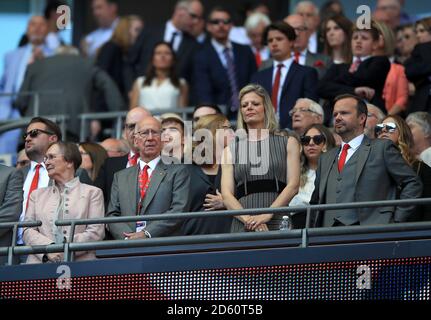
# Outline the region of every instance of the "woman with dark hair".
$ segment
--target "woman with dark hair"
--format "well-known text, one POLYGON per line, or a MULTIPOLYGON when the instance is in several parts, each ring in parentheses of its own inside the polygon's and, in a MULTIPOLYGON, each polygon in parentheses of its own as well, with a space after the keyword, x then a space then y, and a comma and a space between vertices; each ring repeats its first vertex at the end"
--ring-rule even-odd
POLYGON ((145 107, 148 111, 166 109, 170 109, 187 106, 188 102, 188 86, 185 79, 179 78, 176 73, 176 62, 175 53, 169 43, 165 42, 159 42, 154 46, 151 63, 150 62, 146 76, 140 77, 136 80, 131 93, 130 109, 137 107, 145 107))
MULTIPOLYGON (((287 206, 298 191, 300 171, 300 149, 298 141, 293 137, 289 137, 280 132, 271 100, 266 90, 261 85, 251 84, 243 88, 239 93, 240 107, 238 114, 237 126, 239 130, 235 142, 225 149, 222 163, 222 193, 224 204, 228 210, 235 210, 247 208, 274 208, 287 206)), ((283 214, 261 214, 259 215, 246 215, 236 216, 233 220, 231 232, 279 230, 283 214)))
POLYGON ((344 16, 344 13, 342 3, 338 0, 329 0, 322 4, 320 8, 320 17, 321 21, 324 21, 333 16, 340 15, 344 16))
MULTIPOLYGON (((42 226, 24 229, 23 238, 26 245, 31 246, 37 246, 55 244, 62 244, 68 241, 71 230, 70 226, 61 227, 55 225, 55 221, 69 219, 104 218, 104 203, 102 189, 80 183, 79 179, 74 176, 81 163, 81 156, 75 143, 56 142, 48 149, 44 160, 49 178, 54 181, 53 185, 33 191, 30 196, 25 220, 32 221, 41 220, 42 226)), ((75 228, 73 242, 87 242, 102 241, 104 236, 104 225, 80 225, 75 228)), ((28 256, 27 263, 62 262, 64 253, 49 253, 47 254, 36 254, 28 256)), ((75 261, 95 259, 95 252, 75 252, 75 261)))
MULTIPOLYGON (((321 154, 328 151, 336 146, 335 138, 334 137, 330 130, 321 124, 313 124, 308 128, 300 139, 302 147, 301 160, 301 166, 300 185, 298 194, 290 201, 289 206, 301 206, 309 204, 314 188, 314 181, 316 177, 316 171, 321 154)), ((293 228, 305 228, 305 212, 299 212, 297 213, 291 213, 293 228)))
MULTIPOLYGON (((382 123, 376 126, 376 136, 380 139, 389 139, 397 146, 406 162, 410 165, 420 178, 423 185, 423 191, 422 198, 431 198, 431 168, 426 164, 420 160, 417 159, 413 151, 414 149, 414 142, 411 130, 404 119, 397 115, 392 115, 385 118, 382 123)), ((410 221, 427 221, 431 220, 431 205, 423 205, 418 207, 417 213, 412 217, 409 218, 410 221)))
POLYGON ((109 157, 105 149, 100 145, 96 143, 87 142, 85 143, 79 143, 79 150, 82 157, 82 161, 81 168, 87 171, 88 174, 92 181, 95 181, 98 175, 100 169, 105 160, 109 157))
POLYGON ((350 20, 345 17, 341 15, 336 15, 330 17, 323 21, 322 26, 322 33, 324 36, 324 53, 332 58, 335 64, 345 63, 350 64, 352 60, 352 50, 351 43, 353 28, 353 24, 350 20))

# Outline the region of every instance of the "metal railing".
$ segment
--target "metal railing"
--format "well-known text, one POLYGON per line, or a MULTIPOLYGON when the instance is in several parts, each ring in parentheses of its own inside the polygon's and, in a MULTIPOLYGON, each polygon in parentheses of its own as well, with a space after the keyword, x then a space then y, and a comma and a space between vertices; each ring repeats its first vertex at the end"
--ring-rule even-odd
MULTIPOLYGON (((247 214, 261 214, 265 213, 282 214, 294 212, 306 212, 306 228, 286 231, 274 231, 259 233, 255 232, 251 233, 219 234, 155 238, 129 241, 119 240, 82 243, 73 243, 76 226, 82 225, 124 223, 141 221, 143 216, 108 217, 93 219, 59 220, 54 223, 58 226, 71 226, 67 243, 44 246, 30 246, 16 247, 14 240, 11 246, 0 248, 0 256, 8 255, 8 265, 12 265, 14 255, 19 255, 64 252, 64 262, 74 261, 71 252, 107 249, 135 248, 153 246, 163 246, 187 244, 198 244, 214 242, 220 243, 253 240, 288 239, 298 238, 301 247, 306 248, 309 244, 309 236, 315 236, 349 234, 355 233, 360 234, 382 232, 431 230, 431 222, 424 222, 402 223, 383 225, 322 228, 310 228, 311 215, 312 211, 319 211, 345 209, 416 205, 431 204, 431 198, 422 198, 424 199, 391 200, 368 202, 314 205, 292 207, 231 210, 208 212, 180 213, 169 213, 145 216, 145 221, 177 219, 206 218, 228 216, 235 216, 247 214)), ((0 224, 0 229, 8 229, 13 228, 13 239, 16 239, 17 229, 21 227, 34 227, 42 225, 40 221, 34 222, 14 222, 0 224)))
MULTIPOLYGON (((15 120, 0 121, 0 134, 11 130, 24 128, 27 127, 32 118, 33 117, 26 117, 15 120)), ((59 126, 63 137, 66 137, 66 133, 67 121, 69 120, 69 116, 65 115, 51 115, 47 116, 43 116, 50 120, 57 123, 59 126)))
POLYGON ((40 96, 43 95, 59 95, 63 94, 64 90, 54 89, 52 90, 30 91, 16 92, 0 93, 0 97, 5 96, 9 97, 24 96, 29 96, 34 98, 33 107, 34 105, 33 115, 34 117, 39 116, 40 110, 40 96))

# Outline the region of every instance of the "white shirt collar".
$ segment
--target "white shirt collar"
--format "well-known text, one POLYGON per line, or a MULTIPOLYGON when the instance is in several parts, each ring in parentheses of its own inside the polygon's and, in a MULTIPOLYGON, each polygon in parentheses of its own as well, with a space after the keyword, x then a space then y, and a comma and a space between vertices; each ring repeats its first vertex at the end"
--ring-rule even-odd
POLYGON ((273 60, 273 66, 275 70, 279 64, 283 64, 287 69, 289 69, 291 64, 292 64, 294 59, 291 57, 286 60, 282 61, 278 62, 280 61, 273 60))
POLYGON ((178 33, 178 35, 182 34, 182 31, 176 28, 173 24, 171 20, 169 20, 166 24, 166 31, 169 37, 170 38, 171 38, 173 33, 176 32, 178 33))
POLYGON ((212 44, 218 54, 223 54, 224 49, 227 48, 230 50, 232 50, 232 45, 230 41, 227 41, 226 45, 223 45, 212 38, 211 41, 212 44))
MULTIPOLYGON (((358 149, 362 142, 364 138, 364 134, 362 134, 351 140, 352 141, 346 142, 350 145, 350 149, 354 150, 358 149)), ((341 147, 342 150, 343 148, 346 143, 344 142, 342 142, 341 147)))
POLYGON ((147 163, 146 164, 143 160, 139 159, 139 162, 140 170, 143 170, 146 165, 148 165, 151 171, 155 169, 161 158, 160 156, 159 156, 147 163))
MULTIPOLYGON (((36 165, 40 164, 34 161, 31 161, 30 167, 30 171, 32 172, 35 171, 36 165)), ((41 166, 46 170, 46 167, 44 162, 40 163, 41 166)))
POLYGON ((353 62, 354 62, 358 59, 362 60, 360 61, 362 62, 370 58, 371 58, 370 54, 369 56, 360 57, 356 56, 353 57, 353 62))

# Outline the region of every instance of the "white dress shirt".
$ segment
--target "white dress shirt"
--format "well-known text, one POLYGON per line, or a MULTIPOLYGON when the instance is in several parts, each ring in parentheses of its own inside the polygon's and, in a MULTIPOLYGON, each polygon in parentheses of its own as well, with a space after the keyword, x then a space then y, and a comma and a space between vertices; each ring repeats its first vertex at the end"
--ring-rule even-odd
MULTIPOLYGON (((307 65, 306 64, 306 61, 307 49, 304 50, 300 52, 298 64, 302 65, 303 66, 307 65)), ((292 52, 292 56, 294 59, 295 55, 294 51, 292 51, 292 52)))
POLYGON ((426 149, 419 155, 419 159, 423 161, 426 164, 431 167, 431 147, 430 147, 426 149))
MULTIPOLYGON (((26 178, 25 179, 23 187, 23 198, 22 211, 20 217, 20 221, 24 221, 27 204, 29 193, 32 182, 35 175, 37 162, 31 160, 30 168, 26 178)), ((38 189, 48 187, 50 179, 49 177, 44 163, 42 162, 39 170, 39 174, 38 189)), ((22 235, 22 228, 18 228, 18 239, 17 244, 23 244, 22 235)))
POLYGON ((229 41, 224 45, 218 42, 214 39, 211 39, 211 43, 217 53, 220 60, 223 66, 227 69, 227 62, 224 53, 225 48, 227 48, 229 49, 229 53, 231 56, 232 60, 234 60, 232 44, 229 41))
MULTIPOLYGON (((282 61, 273 61, 273 71, 272 84, 274 84, 278 68, 277 66, 282 63, 284 66, 281 70, 280 84, 277 97, 278 106, 280 105, 280 101, 283 87, 284 83, 285 83, 286 77, 290 69, 290 67, 294 60, 293 58, 289 58, 289 59, 282 61)), ((277 107, 277 111, 276 115, 278 120, 279 120, 279 107, 277 107)))
POLYGON ((148 171, 148 175, 150 178, 157 165, 161 159, 161 158, 159 155, 158 157, 154 159, 147 163, 140 159, 139 160, 140 171, 141 169, 142 171, 147 164, 149 166, 148 171))
POLYGON ((111 39, 113 32, 117 25, 119 21, 118 17, 111 25, 110 27, 106 28, 99 28, 92 32, 86 36, 85 40, 87 44, 87 53, 89 57, 93 57, 96 55, 97 51, 100 47, 111 39))
MULTIPOLYGON (((364 138, 364 134, 362 134, 351 140, 352 141, 347 142, 347 145, 348 143, 350 147, 347 152, 347 155, 345 164, 347 164, 348 161, 352 156, 359 148, 364 138)), ((345 142, 342 142, 340 151, 338 155, 338 159, 340 158, 344 145, 346 144, 345 142)))
POLYGON ((171 20, 169 20, 166 24, 164 36, 164 41, 170 44, 174 33, 178 33, 177 34, 174 40, 173 47, 173 51, 177 52, 181 43, 183 36, 183 35, 182 31, 176 28, 173 24, 171 20))
POLYGON ((308 50, 312 53, 317 53, 318 49, 318 45, 317 34, 315 31, 310 37, 308 43, 308 50))

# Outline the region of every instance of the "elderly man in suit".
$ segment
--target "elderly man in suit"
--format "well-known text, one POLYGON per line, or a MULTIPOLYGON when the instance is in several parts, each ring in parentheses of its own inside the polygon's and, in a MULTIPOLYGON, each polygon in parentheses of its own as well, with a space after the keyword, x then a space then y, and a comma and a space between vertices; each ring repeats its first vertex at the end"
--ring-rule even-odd
POLYGON ((230 13, 225 9, 221 7, 216 7, 210 12, 207 24, 207 28, 211 36, 211 40, 207 41, 201 50, 196 54, 194 63, 193 84, 192 82, 193 90, 197 96, 196 100, 200 102, 214 103, 229 106, 228 111, 228 115, 233 119, 236 115, 239 107, 238 94, 240 89, 249 83, 252 76, 257 68, 255 58, 250 47, 229 41, 229 33, 233 25, 230 13))
MULTIPOLYGON (((135 131, 135 143, 140 152, 140 159, 138 165, 118 172, 114 176, 108 213, 107 217, 122 216, 131 216, 142 215, 144 220, 146 215, 153 214, 187 212, 189 208, 188 196, 189 192, 190 178, 187 171, 183 165, 165 164, 160 155, 162 146, 161 141, 161 123, 153 117, 147 117, 137 125, 135 131)), ((136 223, 118 223, 109 225, 109 230, 114 239, 135 239, 168 236, 173 235, 181 227, 181 220, 175 220, 143 221, 136 223)))
MULTIPOLYGON (((23 172, 19 170, 1 165, 0 166, 0 223, 17 222, 19 218, 22 208, 22 199, 23 177, 23 172)), ((12 239, 12 229, 0 229, 0 247, 10 246, 12 239)), ((3 265, 6 261, 6 256, 0 256, 0 265, 3 265)))
MULTIPOLYGON (((2 78, 0 80, 0 93, 18 93, 22 84, 27 67, 37 60, 45 56, 50 56, 53 52, 45 45, 45 41, 48 31, 48 26, 44 17, 40 16, 33 16, 29 21, 26 33, 29 41, 26 45, 20 47, 6 54, 4 60, 4 70, 2 78)), ((20 130, 14 130, 0 135, 0 154, 5 153, 15 153, 18 145, 20 130)), ((19 111, 12 107, 16 97, 5 96, 0 98, 0 120, 17 119, 20 117, 19 111)))
MULTIPOLYGON (((397 148, 391 141, 384 139, 377 139, 371 140, 364 135, 364 128, 367 117, 367 105, 358 97, 346 94, 336 98, 333 114, 335 130, 343 140, 341 148, 335 148, 321 156, 316 174, 315 187, 310 204, 324 204, 387 200, 420 198, 422 193, 422 185, 416 174, 404 160, 397 148)), ((414 206, 387 206, 385 207, 332 210, 318 213, 313 225, 326 227, 339 226, 386 224, 396 222, 404 222, 414 212, 414 206)))
POLYGON ((265 88, 271 95, 271 99, 276 112, 277 117, 282 128, 292 128, 292 120, 290 112, 299 98, 308 98, 317 101, 318 97, 316 92, 318 78, 317 73, 313 68, 302 66, 294 61, 291 55, 292 50, 296 37, 295 30, 285 22, 281 21, 273 23, 266 28, 264 38, 268 44, 273 60, 272 64, 269 67, 258 72, 253 76, 251 82, 259 84, 265 88))

